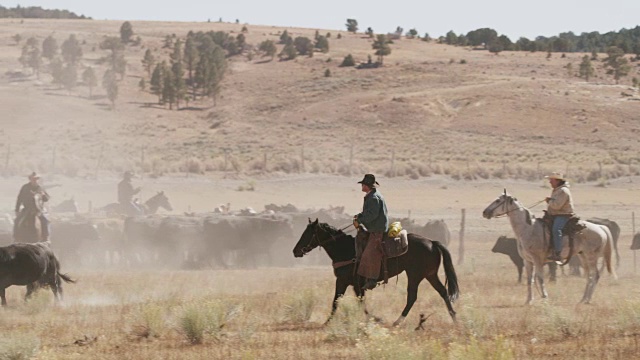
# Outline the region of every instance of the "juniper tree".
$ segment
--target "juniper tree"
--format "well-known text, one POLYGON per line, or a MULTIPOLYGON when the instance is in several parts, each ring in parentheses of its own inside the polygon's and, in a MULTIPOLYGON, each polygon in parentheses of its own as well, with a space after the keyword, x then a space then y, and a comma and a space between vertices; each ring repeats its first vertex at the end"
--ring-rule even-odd
POLYGON ((608 69, 606 74, 613 75, 616 84, 618 84, 620 78, 626 76, 631 69, 629 62, 624 56, 624 51, 618 47, 612 46, 607 49, 608 58, 602 59, 608 69))
POLYGON ((115 103, 118 96, 118 84, 115 71, 109 69, 104 72, 102 83, 102 87, 107 92, 107 96, 111 103, 112 109, 115 109, 115 103))
POLYGON ((355 61, 352 55, 350 54, 348 54, 343 60, 343 61, 340 65, 340 67, 348 67, 355 66, 355 61))
POLYGON ((259 51, 263 53, 263 56, 269 56, 272 61, 277 52, 277 48, 275 44, 272 40, 264 40, 258 47, 259 51))
POLYGON ((42 56, 50 61, 57 55, 59 48, 57 42, 54 37, 50 35, 43 41, 42 48, 42 56))
POLYGON ((76 65, 69 63, 64 67, 63 71, 63 75, 62 82, 64 87, 68 90, 70 90, 74 88, 77 84, 77 69, 76 65))
POLYGON ((317 40, 316 38, 315 48, 319 49, 321 52, 326 53, 329 51, 329 44, 328 39, 324 36, 318 36, 317 40))
POLYGON ((133 35, 133 29, 131 23, 128 21, 126 21, 121 25, 120 30, 120 36, 122 43, 128 44, 131 40, 131 38, 133 35))
POLYGON ((579 69, 579 76, 584 79, 588 82, 590 77, 592 77, 594 73, 594 69, 591 63, 591 61, 588 55, 584 55, 580 64, 579 69))
POLYGON ((294 41, 293 40, 293 45, 298 54, 303 55, 309 55, 309 53, 313 53, 313 49, 314 47, 312 42, 310 38, 304 37, 296 37, 294 41))
POLYGON ((391 49, 389 45, 389 41, 386 35, 382 34, 378 34, 376 38, 372 45, 372 49, 376 50, 375 55, 377 55, 379 60, 378 62, 383 65, 383 57, 388 55, 391 53, 391 49))
POLYGON ((158 96, 158 103, 162 104, 162 95, 163 89, 164 73, 166 70, 166 62, 161 62, 163 63, 158 63, 155 67, 150 79, 150 91, 154 94, 158 96))
POLYGON ((357 20, 353 19, 347 19, 346 25, 347 31, 354 33, 356 33, 358 29, 358 24, 357 20))
POLYGON ((296 58, 297 56, 297 52, 296 47, 292 44, 287 44, 278 55, 280 59, 285 60, 292 60, 296 58))
POLYGON ((87 67, 82 74, 82 80, 85 85, 89 87, 89 97, 91 100, 92 96, 92 92, 93 88, 97 85, 97 78, 94 69, 91 67, 87 67))
POLYGON ((147 49, 144 56, 142 60, 143 68, 146 70, 149 77, 151 76, 151 72, 154 66, 155 62, 155 58, 151 50, 152 49, 147 49))
POLYGON ((193 87, 193 91, 195 92, 195 82, 193 78, 193 74, 200 55, 193 36, 188 36, 185 43, 184 54, 184 60, 188 73, 189 84, 193 87))
POLYGON ((72 64, 76 64, 82 59, 83 53, 80 43, 76 38, 75 34, 71 34, 68 39, 67 39, 62 43, 61 50, 62 56, 65 62, 72 64))

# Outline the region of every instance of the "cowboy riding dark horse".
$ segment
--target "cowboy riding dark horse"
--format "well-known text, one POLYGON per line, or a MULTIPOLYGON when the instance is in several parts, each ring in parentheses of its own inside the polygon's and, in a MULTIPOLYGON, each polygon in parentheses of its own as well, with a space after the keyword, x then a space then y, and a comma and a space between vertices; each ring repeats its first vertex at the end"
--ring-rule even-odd
POLYGON ((17 198, 15 209, 16 219, 14 223, 14 240, 17 242, 30 242, 49 241, 50 229, 49 223, 44 205, 50 198, 46 191, 40 186, 38 181, 41 177, 34 172, 28 176, 29 182, 23 185, 17 198), (40 233, 36 222, 36 218, 40 223, 40 233))
POLYGON ((376 287, 380 272, 384 255, 382 246, 383 236, 387 232, 389 225, 386 203, 383 197, 376 187, 379 185, 373 174, 366 174, 362 180, 358 182, 365 193, 363 208, 362 212, 354 216, 354 224, 358 229, 358 233, 356 239, 357 258, 359 262, 358 271, 358 275, 362 276, 367 279, 363 287, 364 290, 369 290, 376 287))

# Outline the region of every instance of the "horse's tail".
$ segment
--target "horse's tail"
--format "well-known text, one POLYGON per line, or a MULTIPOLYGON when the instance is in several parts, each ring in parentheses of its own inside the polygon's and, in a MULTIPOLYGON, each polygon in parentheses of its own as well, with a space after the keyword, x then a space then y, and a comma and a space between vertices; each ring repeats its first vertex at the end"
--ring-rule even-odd
POLYGON ((447 287, 448 295, 450 301, 453 302, 459 297, 459 289, 456 272, 455 271, 452 260, 451 255, 447 248, 438 241, 432 241, 433 245, 437 247, 440 251, 442 255, 443 260, 443 264, 445 272, 445 287, 447 287))
POLYGON ((72 279, 69 275, 58 272, 57 271, 57 275, 63 280, 67 283, 76 283, 76 280, 72 279))
POLYGON ((608 227, 601 225, 602 230, 606 233, 607 239, 604 250, 604 259, 606 267, 608 272, 613 275, 614 278, 618 278, 612 266, 613 239, 612 233, 610 231, 608 227))

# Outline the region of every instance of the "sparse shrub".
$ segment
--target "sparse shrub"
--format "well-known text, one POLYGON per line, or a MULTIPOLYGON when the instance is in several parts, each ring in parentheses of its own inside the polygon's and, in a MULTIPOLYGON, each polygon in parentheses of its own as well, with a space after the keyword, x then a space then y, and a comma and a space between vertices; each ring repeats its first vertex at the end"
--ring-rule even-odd
POLYGON ((508 360, 516 358, 511 344, 501 336, 499 336, 492 342, 481 342, 474 338, 467 344, 451 344, 449 352, 449 358, 454 359, 479 360, 490 359, 508 360))
POLYGON ((283 309, 283 320, 287 322, 298 323, 309 321, 316 303, 316 297, 312 290, 308 289, 301 293, 297 293, 289 298, 285 303, 283 309))
POLYGON ((466 59, 461 59, 460 62, 460 64, 467 64, 467 63, 466 59))
POLYGON ((331 77, 332 74, 331 73, 330 69, 326 69, 324 73, 324 77, 331 77))
POLYGON ((326 328, 328 339, 334 341, 342 340, 354 343, 364 335, 366 322, 363 305, 356 297, 345 297, 338 299, 338 307, 336 312, 332 319, 328 324, 326 328))
POLYGON ((181 332, 191 344, 200 344, 204 342, 205 335, 210 335, 219 340, 222 335, 224 326, 240 311, 240 307, 230 305, 221 301, 199 301, 189 304, 183 308, 179 318, 179 324, 181 332))
POLYGON ((0 360, 25 360, 32 359, 38 351, 40 346, 40 341, 36 336, 27 334, 18 334, 6 331, 0 339, 0 360))
POLYGON ((203 164, 199 159, 195 158, 190 158, 186 160, 185 160, 180 169, 181 172, 185 172, 199 174, 203 174, 204 172, 204 168, 203 164))
POLYGON ((141 305, 136 316, 136 322, 133 333, 137 336, 143 338, 160 337, 164 331, 165 322, 164 313, 164 309, 159 305, 151 303, 141 305))
POLYGON ((350 54, 348 54, 343 60, 343 61, 340 66, 343 67, 348 67, 355 66, 355 61, 352 55, 350 54))
POLYGON ((252 181, 249 181, 243 185, 238 186, 237 191, 255 191, 255 186, 256 184, 254 180, 250 180, 252 181))
POLYGON ((41 313, 46 310, 51 306, 51 298, 52 294, 44 289, 42 289, 34 292, 28 300, 24 304, 23 310, 25 314, 30 315, 35 315, 41 313))
MULTIPOLYGON (((405 359, 410 360, 415 359, 446 360, 447 356, 445 350, 440 342, 436 341, 426 341, 426 343, 421 340, 419 346, 408 341, 400 339, 395 335, 389 335, 387 330, 386 335, 379 336, 372 336, 369 341, 358 343, 358 348, 363 349, 364 359, 374 359, 378 360, 383 359, 405 359)), ((378 325, 370 324, 373 327, 378 325)))

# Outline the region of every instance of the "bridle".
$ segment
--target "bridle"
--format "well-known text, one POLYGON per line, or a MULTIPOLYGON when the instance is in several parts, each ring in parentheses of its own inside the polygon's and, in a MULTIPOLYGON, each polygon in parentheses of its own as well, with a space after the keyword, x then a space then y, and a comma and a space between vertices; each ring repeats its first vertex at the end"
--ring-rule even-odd
POLYGON ((334 235, 329 235, 326 239, 322 241, 320 240, 319 231, 320 225, 315 223, 315 230, 311 240, 308 244, 301 249, 303 254, 307 254, 315 248, 320 246, 321 247, 329 243, 337 240, 337 238, 343 235, 347 235, 342 231, 352 226, 352 223, 338 230, 338 234, 334 235))
MULTIPOLYGON (((503 206, 504 212, 504 213, 492 216, 495 218, 499 218, 507 216, 510 213, 514 211, 520 210, 524 208, 523 206, 518 204, 518 206, 510 210, 507 210, 507 198, 509 198, 515 201, 517 201, 516 199, 508 195, 507 196, 506 189, 504 193, 502 196, 504 196, 504 200, 503 200, 502 204, 499 204, 493 209, 495 210, 501 205, 503 206)), ((537 202, 528 207, 532 208, 536 206, 545 201, 544 199, 542 200, 537 202)))

